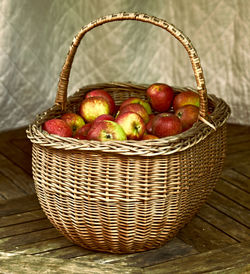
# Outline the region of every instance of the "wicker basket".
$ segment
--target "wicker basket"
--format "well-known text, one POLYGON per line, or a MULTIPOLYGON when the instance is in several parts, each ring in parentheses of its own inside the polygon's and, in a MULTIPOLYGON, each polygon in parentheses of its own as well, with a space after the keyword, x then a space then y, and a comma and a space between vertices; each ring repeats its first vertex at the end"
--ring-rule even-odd
MULTIPOLYGON (((230 109, 224 101, 212 95, 207 96, 203 74, 198 56, 189 39, 180 31, 170 24, 163 20, 143 14, 133 13, 121 13, 101 18, 85 26, 74 39, 62 70, 59 82, 55 105, 48 110, 37 116, 36 120, 30 125, 26 133, 33 144, 32 159, 33 174, 37 195, 44 211, 51 222, 58 230, 74 243, 88 249, 116 253, 129 253, 148 250, 159 247, 174 236, 197 212, 213 189, 222 170, 225 154, 226 132, 226 121, 230 114, 230 109), (77 91, 74 95, 67 98, 67 89, 70 71, 75 53, 80 42, 85 33, 102 24, 119 20, 136 20, 153 24, 166 30, 179 40, 188 52, 197 84, 197 91, 200 97, 200 118, 191 129, 178 135, 154 140, 136 141, 114 141, 104 142, 80 140, 50 135, 42 130, 41 126, 46 120, 59 116, 66 111, 72 111, 77 112, 80 104, 87 92, 93 89, 101 88, 109 92, 118 104, 129 97, 136 96, 145 99, 146 85, 138 85, 122 83, 110 83, 98 84, 84 87, 77 91), (208 110, 213 113, 208 116, 208 110)), ((175 88, 176 93, 182 92, 183 88, 175 88)))

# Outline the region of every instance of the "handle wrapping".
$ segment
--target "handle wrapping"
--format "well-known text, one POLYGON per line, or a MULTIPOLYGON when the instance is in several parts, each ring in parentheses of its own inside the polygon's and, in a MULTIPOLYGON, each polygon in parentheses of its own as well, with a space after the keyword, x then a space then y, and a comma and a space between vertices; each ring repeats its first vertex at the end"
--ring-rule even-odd
POLYGON ((207 115, 207 94, 203 72, 198 55, 189 38, 187 37, 179 30, 173 25, 169 23, 164 20, 155 17, 140 13, 128 13, 124 12, 122 13, 114 14, 102 17, 89 23, 89 24, 83 27, 80 31, 74 38, 68 53, 60 75, 55 103, 60 105, 63 110, 65 109, 67 100, 67 92, 70 73, 75 54, 80 43, 85 34, 89 31, 96 27, 109 22, 125 20, 135 20, 148 23, 155 25, 164 29, 174 36, 183 45, 187 52, 191 62, 193 70, 200 99, 200 108, 199 113, 200 117, 205 118, 207 115))

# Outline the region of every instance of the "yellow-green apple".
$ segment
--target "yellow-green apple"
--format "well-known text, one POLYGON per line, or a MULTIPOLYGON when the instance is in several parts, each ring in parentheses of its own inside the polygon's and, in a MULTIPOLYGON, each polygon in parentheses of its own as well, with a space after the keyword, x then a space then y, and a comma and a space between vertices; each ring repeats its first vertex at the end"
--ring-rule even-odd
POLYGON ((62 137, 72 137, 72 131, 70 127, 64 120, 58 119, 51 119, 47 121, 43 124, 43 129, 49 133, 49 134, 53 134, 58 135, 62 137))
POLYGON ((123 141, 127 139, 127 137, 122 127, 117 123, 113 121, 108 120, 105 120, 101 121, 94 123, 88 133, 87 138, 88 140, 107 141, 114 141, 116 140, 123 141))
POLYGON ((199 95, 195 92, 188 90, 189 91, 185 91, 178 93, 174 98, 172 106, 173 105, 174 112, 175 111, 179 108, 185 105, 194 105, 197 107, 201 106, 200 105, 199 95))
POLYGON ((122 108, 127 105, 131 104, 135 104, 136 103, 142 105, 145 109, 149 115, 152 114, 152 110, 150 104, 146 101, 140 98, 134 97, 130 97, 121 104, 120 108, 122 108))
POLYGON ((90 98, 85 98, 82 102, 80 106, 80 114, 84 119, 84 120, 88 122, 92 122, 99 116, 103 114, 110 114, 110 110, 109 105, 106 99, 102 97, 88 97, 90 98))
POLYGON ((175 111, 175 115, 180 119, 182 123, 183 131, 188 129, 197 121, 199 113, 199 108, 193 105, 184 105, 184 106, 179 108, 175 111))
POLYGON ((97 97, 102 97, 107 100, 108 104, 109 104, 110 114, 114 114, 115 110, 115 103, 112 97, 109 93, 104 90, 100 89, 96 89, 91 91, 86 94, 85 98, 95 97, 99 96, 97 97))
POLYGON ((123 113, 118 115, 118 116, 115 121, 122 127, 128 139, 133 140, 140 140, 145 132, 146 128, 145 124, 141 116, 138 114, 134 112, 125 112, 123 113))
POLYGON ((153 121, 153 126, 152 124, 153 129, 152 134, 157 136, 157 137, 161 138, 178 134, 182 132, 182 124, 180 120, 175 114, 171 113, 161 113, 157 115, 156 116, 153 121))
POLYGON ((144 134, 142 138, 142 140, 156 139, 160 139, 156 136, 151 134, 144 134))
POLYGON ((117 117, 121 114, 128 112, 134 112, 141 116, 144 121, 145 125, 149 120, 149 116, 145 108, 141 105, 137 103, 132 103, 134 104, 130 104, 123 106, 125 107, 120 108, 119 112, 117 113, 117 117))
POLYGON ((152 132, 152 123, 155 116, 154 114, 150 114, 149 116, 149 120, 146 125, 146 127, 147 133, 151 134, 152 132))
POLYGON ((88 131, 89 131, 92 125, 92 123, 88 123, 86 124, 76 131, 75 136, 74 134, 74 138, 82 140, 86 140, 87 138, 88 131))
POLYGON ((85 126, 85 122, 81 116, 75 113, 66 113, 62 115, 61 118, 63 120, 71 127, 73 134, 74 135, 76 131, 82 127, 84 124, 85 126))
POLYGON ((150 103, 153 109, 159 112, 163 112, 168 111, 172 104, 173 98, 174 98, 174 94, 173 89, 169 86, 165 84, 161 83, 154 83, 148 87, 146 93, 150 103))
POLYGON ((93 123, 104 120, 107 120, 114 121, 115 119, 112 115, 108 114, 103 114, 99 116, 98 116, 94 121, 93 123))

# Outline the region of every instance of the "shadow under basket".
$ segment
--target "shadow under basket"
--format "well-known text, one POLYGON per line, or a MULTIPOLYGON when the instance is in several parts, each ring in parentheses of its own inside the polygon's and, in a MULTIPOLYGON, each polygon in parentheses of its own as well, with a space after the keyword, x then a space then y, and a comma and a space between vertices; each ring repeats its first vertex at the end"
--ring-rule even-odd
MULTIPOLYGON (((122 13, 101 18, 84 27, 74 39, 61 74, 56 101, 53 107, 39 115, 29 127, 27 134, 32 143, 32 161, 33 175, 37 196, 44 211, 51 223, 64 235, 74 243, 88 249, 116 253, 130 253, 148 250, 159 247, 175 236, 182 227, 190 221, 213 190, 222 170, 225 156, 226 136, 226 121, 230 114, 230 109, 224 101, 213 95, 207 95, 202 72, 193 66, 201 102, 200 117, 204 118, 196 122, 191 129, 177 135, 159 139, 139 141, 112 141, 104 142, 80 140, 51 135, 42 130, 42 125, 45 121, 61 115, 68 111, 78 112, 80 104, 87 92, 94 89, 103 89, 110 93, 118 105, 128 97, 139 97, 145 100, 147 86, 125 83, 107 83, 85 86, 67 99, 67 85, 64 81, 69 79, 69 73, 77 46, 84 34, 92 28, 107 22, 118 20, 137 20, 152 23, 161 27, 173 34, 176 28, 165 21, 142 14, 122 13), (208 109, 211 114, 207 115, 208 109)), ((175 93, 181 92, 187 88, 175 88, 175 93)), ((192 62, 193 47, 188 53, 192 62)), ((186 44, 191 42, 181 33, 186 44)))

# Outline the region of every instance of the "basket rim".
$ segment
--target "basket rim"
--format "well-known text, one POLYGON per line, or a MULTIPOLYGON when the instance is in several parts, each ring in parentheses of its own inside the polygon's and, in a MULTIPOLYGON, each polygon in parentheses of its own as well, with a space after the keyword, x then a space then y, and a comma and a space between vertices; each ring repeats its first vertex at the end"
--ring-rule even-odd
MULTIPOLYGON (((91 140, 80 140, 69 137, 62 137, 50 134, 43 130, 42 129, 42 125, 46 120, 51 119, 51 115, 56 113, 60 116, 63 112, 59 105, 53 105, 52 107, 37 115, 36 119, 31 123, 26 131, 28 137, 33 144, 37 144, 49 148, 66 150, 95 151, 114 153, 122 155, 139 156, 152 156, 167 155, 188 149, 206 138, 206 137, 214 132, 213 128, 203 122, 198 121, 189 129, 177 135, 157 139, 145 140, 141 140, 109 141, 103 142, 91 140)), ((230 108, 223 99, 219 98, 212 94, 208 94, 209 102, 213 104, 214 110, 208 118, 210 123, 214 126, 215 130, 219 129, 227 120, 229 117, 231 112, 230 108)), ((68 98, 67 104, 73 103, 78 98, 82 96, 92 89, 100 88, 108 90, 110 87, 115 88, 129 89, 133 88, 133 91, 143 92, 150 85, 112 82, 110 83, 103 83, 86 86, 81 88, 68 98)), ((173 87, 175 92, 181 92, 185 90, 197 91, 195 89, 188 87, 173 87)))

